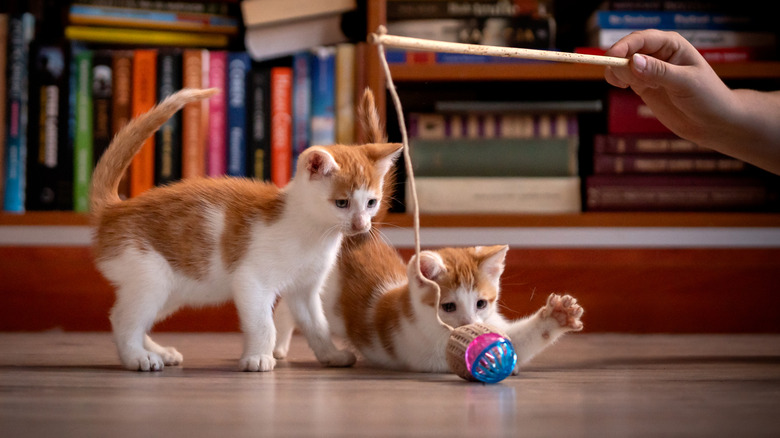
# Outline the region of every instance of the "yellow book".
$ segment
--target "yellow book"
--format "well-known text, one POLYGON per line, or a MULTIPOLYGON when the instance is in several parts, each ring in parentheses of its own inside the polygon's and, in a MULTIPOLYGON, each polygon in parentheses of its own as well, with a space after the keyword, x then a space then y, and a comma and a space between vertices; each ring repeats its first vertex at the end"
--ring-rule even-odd
POLYGON ((190 47, 225 47, 229 44, 227 35, 202 33, 167 31, 160 31, 144 29, 136 29, 80 26, 67 26, 65 30, 66 39, 102 43, 150 45, 190 47))

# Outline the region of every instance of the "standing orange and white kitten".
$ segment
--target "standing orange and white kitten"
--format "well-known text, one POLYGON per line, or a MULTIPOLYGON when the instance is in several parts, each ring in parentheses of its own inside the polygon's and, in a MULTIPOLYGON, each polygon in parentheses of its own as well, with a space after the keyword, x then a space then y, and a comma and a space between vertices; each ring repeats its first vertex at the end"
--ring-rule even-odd
MULTIPOLYGON (((337 264, 327 281, 323 293, 324 309, 333 334, 347 341, 372 365, 386 368, 422 372, 448 372, 445 349, 451 332, 439 323, 434 312, 447 324, 454 327, 480 322, 493 326, 509 336, 518 354, 518 367, 527 362, 567 332, 583 330, 580 319, 584 311, 573 297, 551 294, 544 306, 531 316, 515 321, 506 320, 498 311, 500 283, 508 247, 504 245, 466 248, 447 248, 436 251, 421 251, 420 256, 421 274, 437 283, 441 291, 440 306, 436 309, 436 291, 418 278, 415 257, 406 265, 396 251, 377 235, 378 229, 371 233, 345 238, 337 264)), ((275 315, 278 337, 274 354, 278 359, 286 356, 295 324, 283 299, 279 304, 275 315)), ((384 133, 376 114, 360 116, 371 141, 384 141, 384 133)), ((384 194, 388 199, 392 191, 390 181, 386 180, 384 194)), ((374 107, 363 104, 362 109, 374 107)))
POLYGON ((168 186, 154 188, 137 197, 122 202, 117 193, 119 181, 146 138, 152 135, 163 123, 186 104, 208 98, 219 90, 184 89, 169 97, 153 109, 137 117, 118 133, 94 170, 90 203, 96 226, 94 249, 97 268, 116 288, 116 301, 110 316, 118 353, 126 369, 152 371, 183 362, 182 355, 174 348, 157 345, 148 334, 154 324, 183 306, 200 306, 234 300, 245 339, 239 369, 247 371, 267 371, 274 368, 276 362, 272 355, 276 333, 273 322, 273 305, 278 296, 284 296, 292 314, 319 361, 328 366, 350 366, 356 361, 352 352, 340 350, 332 343, 320 296, 322 286, 336 259, 343 237, 368 232, 382 196, 383 179, 401 150, 399 144, 373 144, 358 146, 313 146, 299 156, 296 176, 283 190, 269 184, 242 178, 188 179, 168 186))

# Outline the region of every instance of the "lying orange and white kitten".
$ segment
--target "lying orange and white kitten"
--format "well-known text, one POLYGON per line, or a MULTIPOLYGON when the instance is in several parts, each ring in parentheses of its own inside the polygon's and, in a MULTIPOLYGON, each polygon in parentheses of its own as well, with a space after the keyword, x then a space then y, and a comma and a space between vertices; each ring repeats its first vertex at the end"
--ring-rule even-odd
POLYGON ((91 208, 97 227, 93 245, 97 267, 116 288, 116 301, 110 316, 120 360, 130 370, 162 370, 164 365, 179 364, 184 358, 175 348, 159 346, 147 334, 155 323, 185 305, 198 306, 235 300, 245 340, 239 369, 249 371, 273 370, 276 362, 272 355, 276 333, 273 321, 273 305, 278 296, 283 296, 319 361, 330 366, 349 366, 355 362, 354 354, 333 345, 319 295, 326 277, 334 265, 343 237, 367 232, 382 200, 383 179, 401 150, 399 144, 373 144, 358 146, 312 146, 299 156, 296 176, 285 188, 243 178, 194 178, 151 190, 124 202, 116 194, 120 180, 144 141, 184 105, 210 97, 219 90, 184 89, 166 99, 150 111, 137 117, 118 133, 96 167, 92 181, 91 208))
MULTIPOLYGON (((368 362, 378 367, 420 372, 448 372, 445 354, 450 331, 439 323, 435 316, 436 290, 419 280, 414 256, 406 266, 395 250, 376 235, 379 230, 372 230, 373 235, 367 234, 345 238, 337 265, 327 280, 323 294, 324 309, 333 334, 349 342, 368 362)), ((580 320, 583 310, 571 296, 549 295, 546 305, 529 317, 515 321, 508 321, 497 312, 501 275, 504 269, 507 246, 496 246, 465 248, 452 248, 420 252, 421 273, 427 278, 436 282, 441 290, 440 306, 436 310, 443 321, 453 327, 482 322, 501 330, 509 336, 518 354, 518 367, 528 361, 567 332, 582 330, 583 326, 580 320)), ((284 300, 277 307, 275 318, 278 338, 274 352, 276 358, 284 358, 287 354, 292 333, 295 325, 284 300)), ((360 119, 372 123, 366 129, 373 141, 383 141, 384 136, 377 115, 360 119)), ((386 182, 385 196, 389 197, 393 187, 386 182)))
MULTIPOLYGON (((417 278, 415 257, 406 266, 396 251, 379 239, 368 237, 346 239, 337 265, 327 281, 323 295, 325 313, 334 335, 345 340, 371 364, 378 367, 418 372, 445 372, 449 371, 445 354, 450 331, 438 323, 434 315, 435 291, 417 278)), ((582 330, 583 326, 580 320, 583 310, 572 297, 551 294, 544 306, 531 316, 515 321, 508 321, 498 313, 500 281, 508 246, 449 248, 434 251, 422 251, 420 255, 422 273, 427 278, 436 282, 441 289, 441 302, 438 312, 443 321, 453 327, 479 322, 495 327, 508 335, 518 355, 518 367, 527 362, 567 332, 582 330)), ((277 308, 275 318, 278 340, 273 354, 280 359, 286 356, 294 325, 283 300, 277 308)))

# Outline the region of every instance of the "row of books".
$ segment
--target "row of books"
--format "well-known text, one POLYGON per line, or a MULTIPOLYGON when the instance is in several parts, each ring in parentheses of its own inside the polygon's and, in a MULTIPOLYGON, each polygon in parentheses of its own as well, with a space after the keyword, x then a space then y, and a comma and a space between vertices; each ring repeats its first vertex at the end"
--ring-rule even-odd
MULTIPOLYGON (((410 147, 420 211, 424 213, 573 213, 581 211, 580 182, 578 161, 579 139, 579 124, 577 114, 572 112, 540 112, 532 109, 535 105, 513 105, 508 102, 497 102, 492 105, 482 103, 462 107, 524 108, 524 111, 489 111, 414 113, 409 115, 410 147)), ((556 107, 554 102, 538 102, 536 107, 556 107)))
MULTIPOLYGON (((442 111, 431 113, 411 113, 408 117, 411 152, 420 211, 426 213, 568 213, 587 211, 776 211, 780 209, 780 178, 738 160, 676 136, 658 120, 641 100, 632 91, 615 89, 609 92, 605 104, 606 131, 585 142, 580 131, 583 112, 529 112, 530 103, 497 102, 495 108, 525 108, 526 111, 485 112, 490 105, 486 102, 473 103, 471 112, 442 111)), ((559 102, 559 108, 572 107, 572 102, 559 102)), ((545 102, 542 107, 555 107, 555 102, 545 102)), ((466 103, 457 105, 461 108, 469 107, 466 103)), ((581 104, 574 107, 587 108, 581 104)))
POLYGON ((733 158, 677 137, 658 121, 646 105, 631 91, 614 89, 608 94, 607 133, 595 136, 592 155, 593 173, 585 178, 585 208, 590 211, 775 211, 780 207, 780 178, 733 158))
POLYGON ((231 175, 270 180, 281 187, 291 179, 296 155, 311 144, 354 143, 355 45, 347 44, 302 52, 274 63, 255 63, 246 52, 182 48, 102 49, 75 43, 67 45, 29 45, 22 28, 34 22, 27 14, 9 19, 9 67, 9 113, 5 146, 2 183, 3 209, 10 212, 52 209, 87 211, 91 171, 113 136, 134 115, 139 114, 182 87, 217 87, 224 91, 203 104, 191 104, 165 124, 137 156, 121 189, 124 196, 134 196, 153 186, 170 183, 184 177, 231 175))
MULTIPOLYGON (((539 1, 477 0, 464 1, 448 0, 424 0, 420 1, 400 0, 390 0, 386 2, 387 26, 389 34, 449 42, 543 49, 551 49, 555 47, 555 20, 548 6, 548 2, 539 1)), ((471 55, 392 50, 387 50, 388 62, 393 63, 427 64, 438 63, 482 63, 523 62, 516 59, 471 55)))
MULTIPOLYGON (((575 51, 582 53, 601 54, 624 36, 636 30, 649 29, 673 30, 682 34, 711 62, 740 62, 755 60, 775 59, 777 55, 777 33, 770 17, 749 8, 736 8, 720 9, 700 1, 679 1, 675 2, 607 2, 579 25, 582 32, 587 35, 587 41, 579 41, 575 51)), ((556 44, 556 22, 554 12, 549 2, 537 1, 475 0, 462 1, 458 0, 387 0, 387 26, 390 34, 452 42, 545 49, 561 49, 556 44)), ((487 56, 388 50, 388 61, 392 63, 423 64, 540 62, 487 56)))
MULTIPOLYGON (((597 51, 606 50, 623 37, 634 31, 646 29, 658 29, 678 32, 696 47, 709 62, 738 62, 773 59, 777 56, 777 34, 773 21, 765 14, 759 14, 749 8, 719 10, 699 4, 694 5, 702 9, 687 9, 684 2, 676 2, 681 3, 671 10, 651 9, 645 7, 641 9, 600 9, 593 12, 586 25, 590 49, 597 51)), ((631 5, 613 5, 613 7, 631 7, 631 5)), ((586 53, 587 48, 578 50, 586 53)))

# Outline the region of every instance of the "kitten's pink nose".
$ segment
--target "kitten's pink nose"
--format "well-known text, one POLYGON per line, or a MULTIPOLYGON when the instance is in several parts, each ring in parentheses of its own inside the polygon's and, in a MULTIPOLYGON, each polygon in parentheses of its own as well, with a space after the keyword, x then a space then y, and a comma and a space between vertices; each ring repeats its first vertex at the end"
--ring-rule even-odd
POLYGON ((371 224, 370 218, 363 216, 354 216, 351 222, 351 231, 357 233, 363 232, 367 232, 370 228, 371 224))

